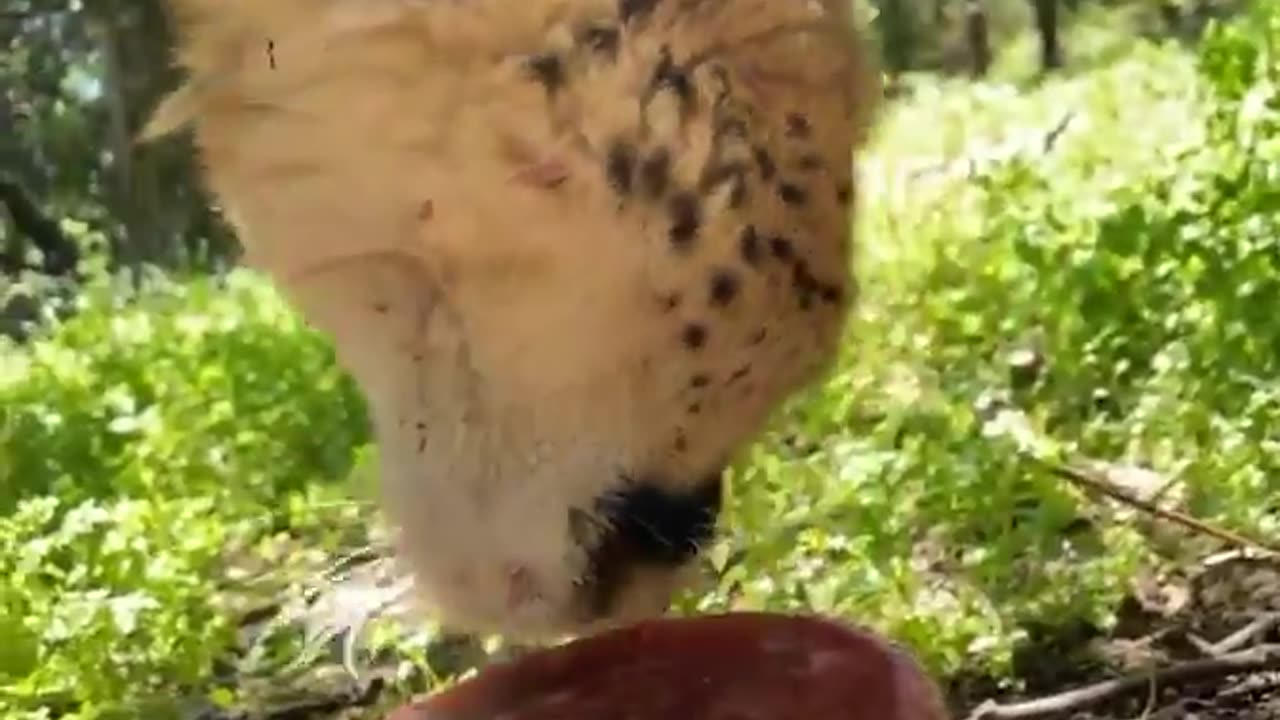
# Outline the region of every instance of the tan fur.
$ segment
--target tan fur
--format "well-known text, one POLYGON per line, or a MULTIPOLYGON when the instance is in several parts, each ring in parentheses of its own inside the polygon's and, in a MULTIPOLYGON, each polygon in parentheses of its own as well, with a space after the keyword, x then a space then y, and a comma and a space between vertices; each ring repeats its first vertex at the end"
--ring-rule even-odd
POLYGON ((446 619, 464 627, 530 635, 571 631, 660 612, 690 569, 639 569, 607 617, 591 617, 574 593, 585 559, 565 530, 568 509, 585 509, 624 477, 643 477, 678 490, 722 469, 786 397, 820 373, 833 356, 853 289, 848 280, 850 205, 837 199, 836 187, 852 185, 851 159, 873 117, 877 87, 860 54, 840 0, 658 0, 652 12, 623 26, 614 60, 591 54, 576 34, 588 21, 618 28, 618 3, 592 0, 171 0, 181 30, 178 56, 190 79, 156 111, 147 138, 193 126, 212 190, 240 235, 248 264, 269 274, 312 323, 333 336, 341 359, 368 395, 381 451, 388 511, 403 533, 403 547, 427 601, 446 619), (750 166, 747 200, 734 208, 727 186, 699 192, 700 222, 690 249, 674 250, 667 200, 678 189, 694 190, 714 151, 720 163, 739 158, 750 166), (620 137, 644 154, 667 147, 672 159, 669 187, 661 200, 616 191, 608 181, 609 146, 620 137), (689 69, 696 100, 689 115, 674 92, 648 92, 663 47, 689 69), (733 89, 728 104, 747 122, 749 142, 716 142, 714 93, 727 76, 733 89), (771 256, 772 236, 782 236, 831 298, 803 303, 793 261, 771 256), (560 56, 564 82, 550 95, 524 65, 537 52, 560 56), (716 270, 730 270, 737 282, 731 302, 712 307, 709 282, 716 270), (746 263, 739 243, 746 224, 758 228, 764 260, 746 263), (789 207, 774 187, 784 178, 802 183, 809 198, 789 207), (767 183, 753 164, 752 143, 775 159, 779 175, 767 183), (813 130, 804 141, 786 137, 786 113, 804 114, 813 130), (684 334, 691 323, 705 328, 705 344, 690 349, 684 334), (513 567, 526 591, 513 599, 513 567))

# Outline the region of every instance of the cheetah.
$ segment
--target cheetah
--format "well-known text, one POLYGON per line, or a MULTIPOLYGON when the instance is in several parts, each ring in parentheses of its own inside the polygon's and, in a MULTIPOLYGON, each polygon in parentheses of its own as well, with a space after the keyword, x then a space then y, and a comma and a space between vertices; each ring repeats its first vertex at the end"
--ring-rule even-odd
POLYGON ((699 554, 717 530, 725 470, 783 402, 828 370, 856 295, 851 230, 855 191, 854 158, 873 125, 880 87, 845 0, 169 0, 185 81, 155 109, 143 141, 190 129, 208 187, 240 239, 246 265, 266 275, 308 322, 332 339, 339 361, 367 399, 379 454, 382 504, 422 603, 449 626, 522 639, 590 632, 667 612, 676 593, 694 582, 699 554))

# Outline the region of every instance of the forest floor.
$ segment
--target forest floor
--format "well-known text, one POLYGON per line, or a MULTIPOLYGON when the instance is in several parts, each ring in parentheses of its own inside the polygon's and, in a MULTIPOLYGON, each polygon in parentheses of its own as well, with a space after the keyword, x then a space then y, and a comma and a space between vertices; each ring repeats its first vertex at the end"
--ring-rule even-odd
MULTIPOLYGON (((1280 560, 1262 553, 1229 550, 1206 558, 1197 566, 1140 578, 1120 609, 1118 622, 1108 633, 1091 627, 1055 628, 1034 636, 1015 653, 1012 673, 999 678, 962 672, 941 679, 953 720, 1014 720, 1032 718, 1068 720, 1275 720, 1280 717, 1280 560)), ((357 678, 342 668, 341 642, 334 642, 307 672, 296 677, 291 688, 249 712, 210 711, 198 716, 205 720, 323 720, 377 720, 410 697, 428 691, 427 678, 393 681, 399 659, 391 653, 361 665, 357 678)), ((451 643, 436 643, 437 663, 480 667, 508 656, 503 652, 487 652, 472 638, 459 638, 451 643)), ((269 618, 259 615, 253 622, 269 622, 269 618)))
POLYGON ((955 718, 998 720, 1018 718, 1060 718, 1064 720, 1273 720, 1280 718, 1280 562, 1261 554, 1229 552, 1208 559, 1203 565, 1175 577, 1149 578, 1123 604, 1118 625, 1109 633, 1062 629, 1033 641, 1018 652, 1014 680, 1023 687, 1014 694, 985 679, 953 677, 948 690, 955 718))

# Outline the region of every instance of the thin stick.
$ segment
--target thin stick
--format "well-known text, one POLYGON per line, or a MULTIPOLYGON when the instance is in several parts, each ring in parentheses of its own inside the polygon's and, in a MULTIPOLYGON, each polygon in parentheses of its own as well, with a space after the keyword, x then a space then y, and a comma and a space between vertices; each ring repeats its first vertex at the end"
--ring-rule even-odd
POLYGON ((1055 463, 1036 458, 1053 473, 1075 484, 1093 490, 1152 515, 1183 526, 1194 531, 1235 545, 1260 549, 1273 556, 1280 555, 1280 544, 1273 543, 1246 536, 1237 532, 1217 527, 1179 511, 1162 508, 1151 502, 1138 498, 1107 480, 1099 474, 1078 467, 1055 463))
POLYGON ((1251 649, 1223 655, 1219 657, 1189 661, 1152 672, 1146 670, 1045 697, 1017 703, 1002 704, 989 700, 980 705, 969 714, 967 720, 1024 720, 1049 716, 1085 709, 1146 688, 1150 683, 1163 684, 1183 683, 1217 679, 1240 673, 1250 673, 1280 669, 1280 645, 1259 645, 1251 649))
POLYGON ((1240 629, 1214 643, 1207 642, 1200 638, 1193 636, 1188 637, 1202 652, 1211 657, 1218 657, 1239 650, 1260 636, 1280 625, 1280 613, 1274 612, 1268 612, 1262 614, 1240 629))

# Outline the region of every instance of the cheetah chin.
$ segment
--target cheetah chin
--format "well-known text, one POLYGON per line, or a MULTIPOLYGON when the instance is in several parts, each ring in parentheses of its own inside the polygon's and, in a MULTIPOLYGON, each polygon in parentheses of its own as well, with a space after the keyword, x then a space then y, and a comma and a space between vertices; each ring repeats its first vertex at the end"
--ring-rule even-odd
POLYGON ((446 625, 522 638, 589 632, 665 612, 674 594, 694 582, 697 553, 715 533, 725 468, 783 401, 830 366, 856 288, 850 275, 853 154, 864 144, 880 94, 842 0, 170 0, 187 81, 156 110, 144 140, 192 127, 209 185, 242 241, 247 264, 267 274, 310 322, 333 338, 340 359, 368 397, 381 458, 384 505, 423 601, 446 625))

